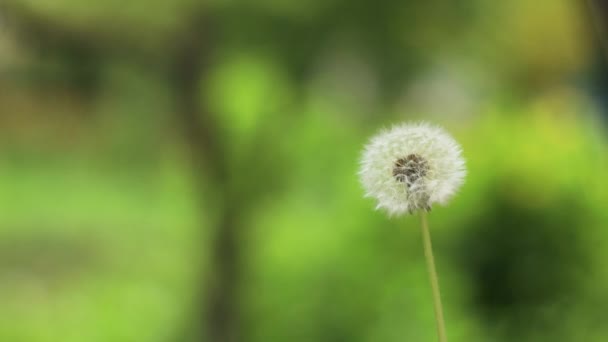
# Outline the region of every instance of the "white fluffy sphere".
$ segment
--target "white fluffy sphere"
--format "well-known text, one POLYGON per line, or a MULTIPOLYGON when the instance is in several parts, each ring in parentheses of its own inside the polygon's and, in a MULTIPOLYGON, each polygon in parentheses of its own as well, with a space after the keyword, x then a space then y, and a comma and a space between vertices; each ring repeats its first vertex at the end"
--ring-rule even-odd
POLYGON ((444 204, 452 197, 463 183, 466 172, 465 164, 460 145, 447 133, 443 129, 424 123, 398 125, 375 136, 366 146, 361 159, 359 175, 367 197, 374 197, 377 201, 376 209, 384 209, 391 215, 400 215, 407 212, 412 213, 419 210, 430 210, 434 203, 444 204))

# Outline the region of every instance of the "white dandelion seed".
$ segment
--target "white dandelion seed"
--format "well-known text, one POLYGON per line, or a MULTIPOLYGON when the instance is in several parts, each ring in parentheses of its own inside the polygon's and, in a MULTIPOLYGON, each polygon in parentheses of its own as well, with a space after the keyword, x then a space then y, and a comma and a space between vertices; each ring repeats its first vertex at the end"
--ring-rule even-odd
POLYGON ((411 213, 421 210, 430 210, 434 203, 444 204, 451 198, 463 183, 466 173, 465 164, 460 145, 447 133, 443 129, 424 123, 398 125, 375 136, 365 148, 362 156, 359 175, 367 197, 374 197, 377 201, 376 209, 384 209, 391 215, 400 215, 407 212, 411 213))

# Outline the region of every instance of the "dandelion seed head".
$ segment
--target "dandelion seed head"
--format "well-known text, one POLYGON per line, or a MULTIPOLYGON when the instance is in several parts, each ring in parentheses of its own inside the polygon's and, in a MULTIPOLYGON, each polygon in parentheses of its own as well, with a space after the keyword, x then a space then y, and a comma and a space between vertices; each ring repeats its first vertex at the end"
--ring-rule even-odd
POLYGON ((453 196, 463 183, 466 173, 465 164, 459 144, 447 133, 443 129, 424 123, 398 125, 384 131, 372 138, 365 148, 361 159, 359 176, 367 197, 374 197, 377 201, 377 209, 385 210, 391 215, 401 215, 405 213, 413 213, 419 210, 430 210, 433 204, 445 204, 453 196))

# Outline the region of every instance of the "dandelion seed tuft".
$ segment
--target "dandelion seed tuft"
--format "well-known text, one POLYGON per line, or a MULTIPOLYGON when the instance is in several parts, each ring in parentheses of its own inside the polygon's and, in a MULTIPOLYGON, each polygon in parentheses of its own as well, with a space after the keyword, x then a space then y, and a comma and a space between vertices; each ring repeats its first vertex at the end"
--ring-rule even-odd
POLYGON ((401 215, 405 213, 413 213, 420 210, 430 211, 434 203, 445 204, 454 195, 463 183, 466 172, 465 164, 460 145, 446 132, 441 128, 424 123, 398 125, 375 136, 365 147, 361 161, 359 176, 367 197, 374 197, 377 201, 377 209, 385 210, 391 215, 401 215))

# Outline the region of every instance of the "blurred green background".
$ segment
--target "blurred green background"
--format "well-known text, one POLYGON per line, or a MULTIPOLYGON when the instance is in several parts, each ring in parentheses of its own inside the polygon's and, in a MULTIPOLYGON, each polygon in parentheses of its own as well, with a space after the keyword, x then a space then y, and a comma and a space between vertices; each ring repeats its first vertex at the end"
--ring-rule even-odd
POLYGON ((180 0, 168 1, 0 0, 0 341, 64 342, 127 341, 212 342, 435 341, 435 325, 417 217, 391 219, 373 210, 374 202, 364 198, 357 177, 359 154, 367 139, 381 128, 407 120, 425 120, 446 127, 463 145, 469 171, 465 186, 448 207, 434 209, 430 217, 450 341, 608 341, 608 134, 606 126, 608 71, 601 47, 606 38, 602 3, 563 0, 459 1, 279 0, 180 0))

